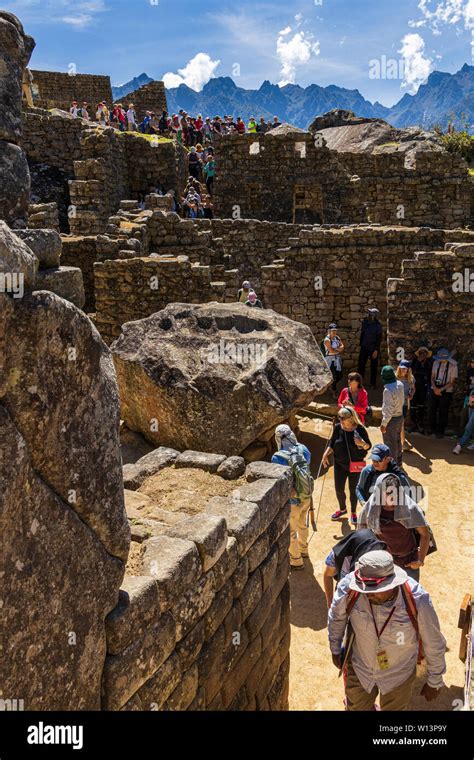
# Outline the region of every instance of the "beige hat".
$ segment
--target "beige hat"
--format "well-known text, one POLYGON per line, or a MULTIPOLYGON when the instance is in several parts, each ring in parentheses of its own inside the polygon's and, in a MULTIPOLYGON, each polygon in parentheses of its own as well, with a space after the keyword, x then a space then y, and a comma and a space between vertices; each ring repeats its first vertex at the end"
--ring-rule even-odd
POLYGON ((394 564, 392 555, 388 552, 383 550, 376 550, 363 554, 355 564, 355 570, 349 584, 349 588, 364 594, 371 593, 378 593, 390 590, 405 583, 408 578, 407 573, 401 568, 394 564))
POLYGON ((429 359, 432 355, 432 351, 430 350, 425 346, 421 346, 414 352, 417 357, 418 357, 420 352, 423 351, 424 351, 428 354, 427 355, 429 359))

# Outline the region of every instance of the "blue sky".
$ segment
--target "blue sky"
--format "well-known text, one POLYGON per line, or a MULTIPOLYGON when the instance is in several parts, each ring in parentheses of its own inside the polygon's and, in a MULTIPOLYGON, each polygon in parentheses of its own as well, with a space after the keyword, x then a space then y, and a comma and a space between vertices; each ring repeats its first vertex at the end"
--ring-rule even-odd
POLYGON ((31 63, 31 68, 66 71, 73 65, 78 73, 110 74, 113 84, 121 84, 143 72, 158 80, 165 75, 168 87, 183 81, 199 90, 211 76, 231 76, 240 87, 257 88, 266 78, 274 83, 337 85, 359 90, 367 99, 392 105, 406 92, 413 92, 433 69, 455 72, 465 63, 473 63, 474 0, 275 0, 271 2, 211 0, 14 0, 3 2, 3 9, 16 13, 37 44, 31 63))

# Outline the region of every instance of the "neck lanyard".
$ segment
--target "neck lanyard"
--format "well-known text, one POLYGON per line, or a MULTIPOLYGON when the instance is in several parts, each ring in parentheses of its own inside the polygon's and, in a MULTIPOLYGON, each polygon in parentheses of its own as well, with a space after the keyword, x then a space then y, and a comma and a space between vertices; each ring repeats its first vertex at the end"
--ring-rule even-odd
POLYGON ((372 605, 369 601, 371 613, 377 637, 379 644, 382 635, 390 620, 395 611, 395 603, 392 608, 390 613, 383 626, 379 634, 372 607, 372 605))

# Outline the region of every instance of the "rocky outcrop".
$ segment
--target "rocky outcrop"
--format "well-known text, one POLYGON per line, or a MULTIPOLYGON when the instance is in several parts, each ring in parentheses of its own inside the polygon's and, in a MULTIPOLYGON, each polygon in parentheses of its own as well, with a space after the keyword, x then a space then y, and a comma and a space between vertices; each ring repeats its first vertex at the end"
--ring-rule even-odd
POLYGON ((418 127, 412 127, 404 129, 397 129, 384 120, 379 118, 358 117, 351 111, 340 109, 335 109, 321 116, 315 118, 309 128, 310 133, 319 133, 323 138, 328 148, 343 153, 353 152, 357 153, 364 152, 375 154, 401 152, 411 154, 415 154, 420 151, 428 151, 443 152, 444 148, 438 136, 431 132, 426 131, 418 127))
POLYGON ((117 387, 110 353, 88 318, 71 304, 49 292, 33 292, 38 261, 27 245, 2 224, 0 228, 0 271, 6 284, 14 274, 21 283, 23 292, 0 292, 0 527, 3 549, 0 562, 3 653, 0 677, 3 699, 21 696, 26 710, 95 709, 100 708, 100 684, 105 654, 105 617, 116 604, 129 548, 130 534, 125 512, 118 430, 119 424, 117 387))
POLYGON ((21 134, 21 100, 23 72, 28 63, 35 44, 33 39, 25 34, 19 20, 12 14, 0 10, 0 104, 0 218, 15 226, 25 226, 28 207, 29 185, 29 173, 26 158, 18 144, 21 134))
POLYGON ((251 310, 243 304, 173 304, 146 319, 124 325, 122 335, 112 346, 120 390, 122 417, 130 429, 141 433, 154 444, 177 448, 237 455, 262 434, 311 401, 328 386, 331 377, 309 328, 268 310, 251 310))

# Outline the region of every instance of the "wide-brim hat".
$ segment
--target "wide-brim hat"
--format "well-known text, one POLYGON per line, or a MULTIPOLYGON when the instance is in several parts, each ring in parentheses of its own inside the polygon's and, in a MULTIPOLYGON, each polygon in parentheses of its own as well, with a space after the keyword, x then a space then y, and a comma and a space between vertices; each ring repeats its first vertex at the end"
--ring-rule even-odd
POLYGON ((401 568, 394 564, 393 557, 386 550, 375 550, 362 555, 356 563, 355 568, 349 583, 349 588, 363 594, 384 592, 395 588, 402 585, 407 581, 408 577, 407 573, 401 568))
POLYGON ((432 351, 425 346, 421 346, 414 352, 417 357, 419 357, 419 353, 424 350, 427 354, 427 356, 429 359, 432 355, 432 351))
POLYGON ((434 356, 434 360, 445 360, 449 361, 452 358, 453 354, 445 347, 440 347, 437 351, 436 355, 434 356))

